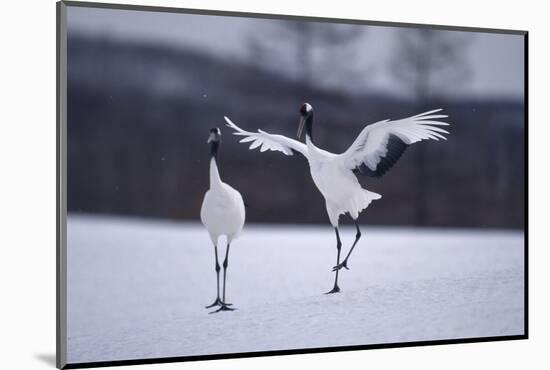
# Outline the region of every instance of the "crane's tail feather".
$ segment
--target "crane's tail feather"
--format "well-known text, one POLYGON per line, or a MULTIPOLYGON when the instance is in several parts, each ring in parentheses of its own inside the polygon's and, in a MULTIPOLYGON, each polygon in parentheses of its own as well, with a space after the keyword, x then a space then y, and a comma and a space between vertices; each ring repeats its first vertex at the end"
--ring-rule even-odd
POLYGON ((379 194, 363 189, 363 191, 356 195, 353 200, 351 209, 349 211, 350 216, 354 219, 357 219, 359 215, 362 211, 368 207, 373 200, 377 200, 383 197, 379 194))

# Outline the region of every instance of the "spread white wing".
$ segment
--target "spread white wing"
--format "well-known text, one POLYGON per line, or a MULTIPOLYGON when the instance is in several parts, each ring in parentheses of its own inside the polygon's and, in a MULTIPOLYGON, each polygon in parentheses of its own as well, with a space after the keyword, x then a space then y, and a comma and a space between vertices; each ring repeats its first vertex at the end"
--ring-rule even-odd
POLYGON ((243 143, 251 142, 249 149, 253 150, 254 149, 260 147, 260 151, 264 152, 268 150, 275 151, 279 151, 289 156, 293 155, 293 150, 301 153, 305 156, 307 156, 307 146, 300 142, 281 135, 273 135, 261 130, 257 132, 249 132, 242 129, 232 122, 228 117, 224 117, 227 126, 235 130, 234 135, 245 137, 239 141, 243 143))
POLYGON ((449 132, 439 127, 450 125, 447 123, 438 121, 436 119, 447 118, 447 115, 436 114, 443 109, 437 109, 395 121, 385 120, 369 125, 364 128, 350 147, 346 151, 335 158, 345 167, 357 173, 374 177, 380 177, 395 164, 409 145, 423 140, 434 139, 447 139, 443 134, 449 134, 449 132))

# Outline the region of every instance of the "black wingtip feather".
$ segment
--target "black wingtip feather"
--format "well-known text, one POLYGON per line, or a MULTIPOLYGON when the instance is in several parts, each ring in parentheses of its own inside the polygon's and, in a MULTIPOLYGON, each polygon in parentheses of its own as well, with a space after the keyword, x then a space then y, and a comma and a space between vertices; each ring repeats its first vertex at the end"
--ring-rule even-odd
POLYGON ((363 175, 371 177, 379 178, 385 174, 400 158, 406 150, 407 146, 400 138, 394 135, 390 135, 387 145, 387 152, 385 156, 381 158, 375 170, 371 170, 364 162, 353 170, 354 173, 363 175))

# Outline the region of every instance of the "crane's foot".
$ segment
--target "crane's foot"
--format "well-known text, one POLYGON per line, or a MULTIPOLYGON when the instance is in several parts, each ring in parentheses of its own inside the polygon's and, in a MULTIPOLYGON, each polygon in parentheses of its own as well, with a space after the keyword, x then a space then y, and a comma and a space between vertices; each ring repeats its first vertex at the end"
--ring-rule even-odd
POLYGON ((337 271, 343 268, 349 270, 348 266, 347 265, 347 259, 341 263, 337 265, 332 268, 332 271, 337 271))
POLYGON ((211 308, 217 306, 221 306, 225 304, 226 306, 230 306, 233 304, 231 303, 226 303, 222 302, 222 300, 218 297, 211 305, 205 306, 206 309, 211 308))
POLYGON ((333 289, 328 292, 324 293, 326 294, 330 294, 339 293, 341 291, 338 285, 335 284, 333 288, 333 289))
POLYGON ((236 310, 236 308, 232 308, 228 306, 230 304, 226 304, 222 302, 220 306, 221 307, 216 310, 208 313, 210 314, 217 313, 223 311, 232 311, 236 310))

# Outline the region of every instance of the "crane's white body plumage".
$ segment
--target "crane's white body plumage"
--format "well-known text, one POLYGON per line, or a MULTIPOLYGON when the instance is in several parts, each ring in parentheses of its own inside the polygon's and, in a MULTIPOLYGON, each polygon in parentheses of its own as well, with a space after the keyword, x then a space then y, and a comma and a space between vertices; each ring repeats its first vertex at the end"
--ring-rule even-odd
POLYGON ((348 212, 353 219, 357 219, 360 212, 369 206, 372 200, 380 199, 381 195, 362 188, 356 176, 350 171, 339 166, 337 161, 329 157, 321 157, 311 156, 308 160, 313 181, 325 199, 327 212, 330 221, 333 226, 337 226, 338 222, 339 216, 348 212))
POLYGON ((244 136, 239 142, 251 142, 250 150, 260 147, 260 151, 278 151, 290 156, 294 152, 298 152, 305 156, 309 163, 311 175, 315 184, 325 198, 327 211, 331 223, 334 227, 338 227, 338 217, 348 212, 354 220, 373 200, 380 199, 381 195, 362 188, 354 172, 360 169, 374 173, 383 173, 394 164, 400 155, 395 156, 391 151, 391 140, 397 138, 406 146, 422 140, 433 139, 446 139, 443 135, 449 132, 437 126, 445 126, 449 124, 435 120, 448 117, 437 113, 442 109, 438 109, 396 121, 386 120, 366 126, 347 150, 341 154, 335 154, 316 147, 307 135, 305 144, 281 135, 273 135, 261 130, 257 132, 250 132, 243 130, 225 116, 227 126, 233 129, 235 135, 244 136))
POLYGON ((201 221, 207 229, 214 244, 217 244, 218 237, 225 235, 228 243, 238 237, 243 228, 245 221, 245 208, 242 196, 239 192, 232 187, 221 180, 215 158, 212 158, 210 164, 210 188, 205 194, 200 213, 201 221))

